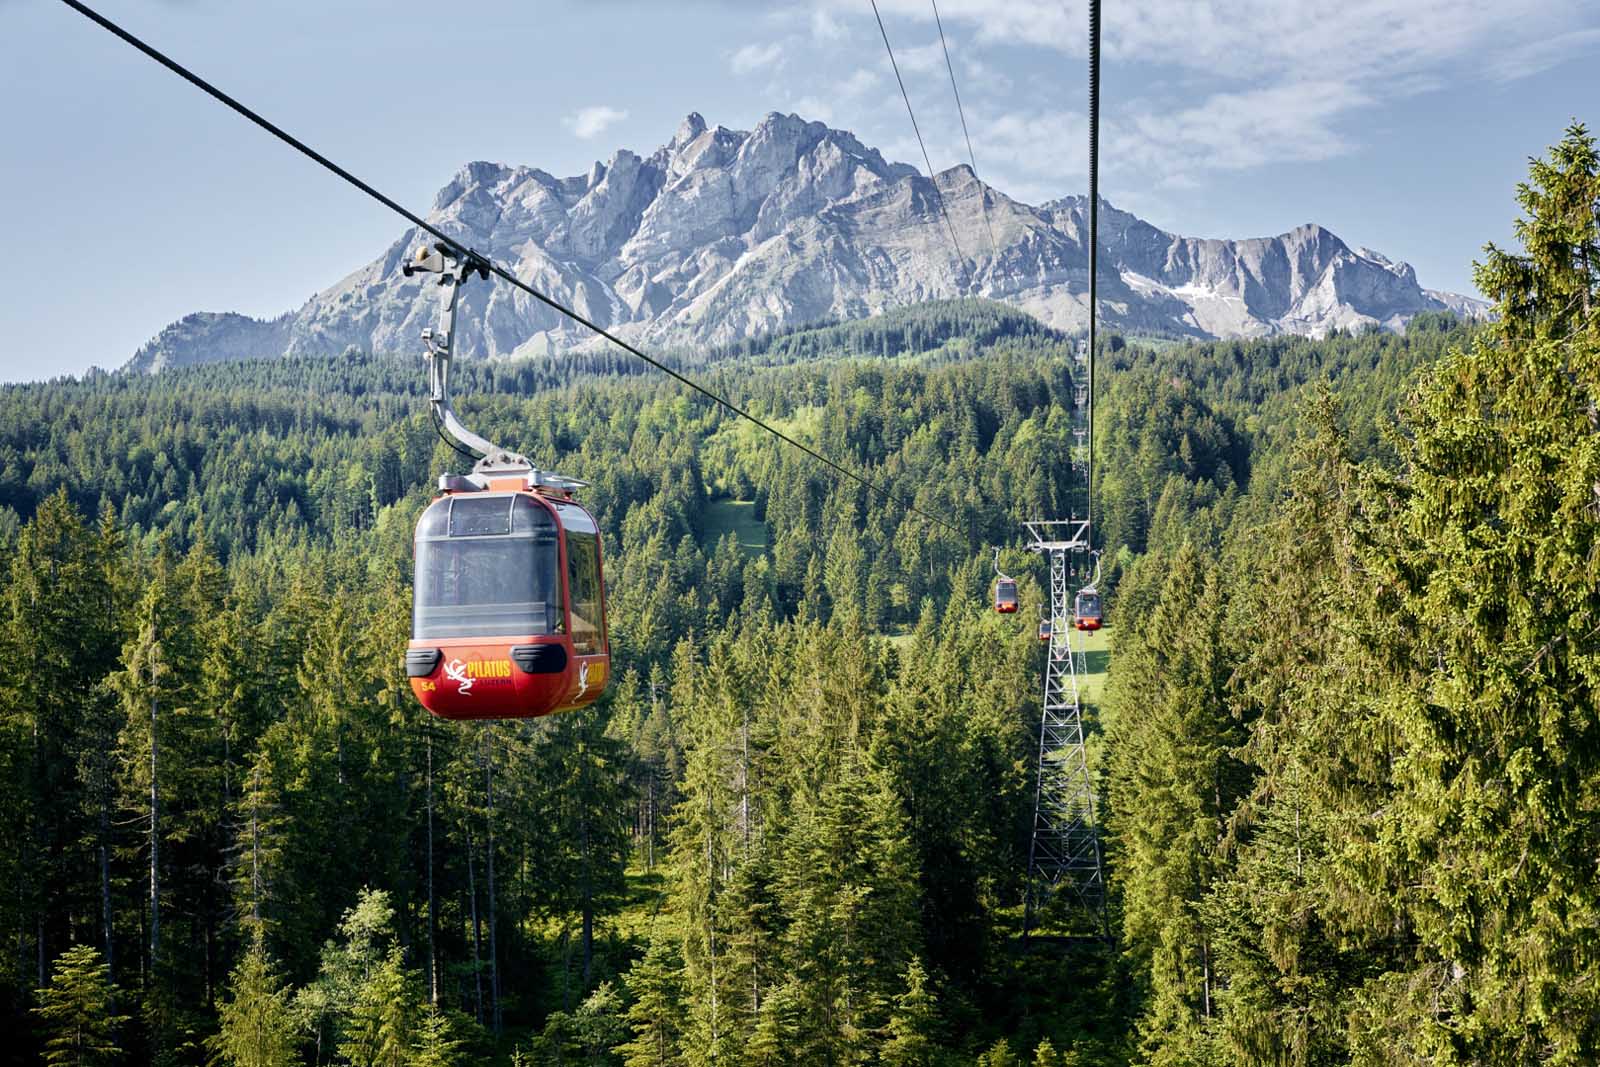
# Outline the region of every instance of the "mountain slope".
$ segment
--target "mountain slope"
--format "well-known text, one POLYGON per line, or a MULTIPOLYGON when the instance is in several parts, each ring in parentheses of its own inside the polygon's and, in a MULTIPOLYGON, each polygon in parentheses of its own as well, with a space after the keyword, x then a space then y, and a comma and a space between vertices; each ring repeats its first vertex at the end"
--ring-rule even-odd
MULTIPOLYGON (((584 175, 560 179, 535 168, 476 162, 464 167, 436 198, 428 221, 520 274, 530 284, 625 337, 661 347, 720 344, 817 320, 858 318, 921 299, 974 295, 1011 303, 1066 331, 1086 324, 1086 198, 1070 197, 1034 208, 982 185, 965 165, 937 174, 937 186, 908 165, 890 162, 845 131, 773 112, 748 133, 708 125, 695 113, 649 158, 622 149, 584 175)), ((1101 315, 1115 329, 1204 337, 1254 337, 1286 332, 1313 335, 1372 324, 1398 330, 1418 312, 1448 309, 1477 315, 1480 302, 1421 289, 1410 266, 1348 245, 1320 226, 1308 225, 1277 237, 1235 241, 1204 240, 1171 235, 1102 202, 1101 315)), ((400 262, 421 239, 409 229, 383 255, 312 298, 302 308, 268 324, 234 315, 191 315, 144 346, 128 366, 140 370, 268 353, 335 354, 351 345, 376 352, 419 348, 418 334, 437 317, 433 289, 400 273, 400 262)), ((504 286, 478 283, 464 289, 458 351, 467 356, 529 355, 591 347, 595 339, 540 303, 504 286)))

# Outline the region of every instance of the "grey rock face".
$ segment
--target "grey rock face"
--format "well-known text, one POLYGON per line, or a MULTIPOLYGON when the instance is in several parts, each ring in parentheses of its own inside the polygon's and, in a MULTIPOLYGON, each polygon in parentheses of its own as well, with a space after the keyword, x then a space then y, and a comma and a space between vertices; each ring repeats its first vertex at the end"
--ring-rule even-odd
MULTIPOLYGON (((750 132, 708 126, 698 113, 688 116, 670 141, 646 158, 622 149, 581 176, 558 179, 538 169, 479 162, 466 165, 439 193, 428 220, 608 330, 654 347, 717 344, 827 318, 853 318, 924 299, 973 295, 1009 302, 1066 331, 1081 331, 1087 324, 1086 198, 1071 197, 1034 208, 980 183, 965 165, 944 171, 932 182, 909 165, 889 162, 846 131, 772 112, 750 132)), ((1234 241, 1201 240, 1168 234, 1102 201, 1100 314, 1110 329, 1203 337, 1253 337, 1285 332, 1321 336, 1333 329, 1375 325, 1399 331, 1418 312, 1448 309, 1471 317, 1484 314, 1482 301, 1421 289, 1410 266, 1345 243, 1320 226, 1307 225, 1276 237, 1234 241)), ((172 365, 281 354, 337 354, 349 346, 382 353, 420 349, 419 331, 435 322, 438 301, 425 279, 404 279, 399 264, 423 237, 409 229, 381 256, 279 319, 264 322, 232 314, 194 314, 165 329, 135 355, 127 369, 153 371, 172 365)), ((553 353, 604 344, 546 306, 504 285, 474 282, 462 292, 457 351, 471 358, 553 353)))

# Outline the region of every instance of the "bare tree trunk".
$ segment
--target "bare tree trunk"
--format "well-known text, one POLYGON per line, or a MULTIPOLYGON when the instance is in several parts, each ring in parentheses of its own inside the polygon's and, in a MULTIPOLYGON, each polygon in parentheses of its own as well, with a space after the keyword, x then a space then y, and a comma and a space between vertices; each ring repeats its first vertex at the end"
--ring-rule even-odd
POLYGON ((259 779, 260 769, 258 764, 252 771, 252 794, 250 832, 251 838, 251 917, 258 930, 261 920, 261 901, 262 889, 260 869, 259 811, 260 786, 259 779))
POLYGON ((497 905, 495 879, 494 810, 492 771, 492 760, 485 755, 484 766, 486 790, 486 822, 489 955, 492 1020, 494 1032, 498 1035, 502 1029, 502 1021, 497 953, 497 905))
POLYGON ((470 916, 472 928, 473 958, 473 972, 475 988, 475 1019, 480 1027, 483 1023, 483 995, 481 965, 481 927, 475 885, 475 863, 473 843, 469 817, 466 827, 470 906, 470 916))
POLYGON ((594 910, 590 829, 587 808, 581 805, 578 824, 579 836, 582 913, 581 941, 582 955, 582 987, 587 990, 590 978, 593 955, 594 910))
POLYGON ((428 952, 430 987, 430 1002, 437 1007, 439 995, 438 970, 436 951, 436 910, 434 856, 434 822, 432 730, 431 723, 426 729, 427 774, 426 787, 427 841, 428 932, 428 952))
POLYGON ((713 843, 714 824, 711 817, 714 813, 709 789, 707 795, 707 813, 706 848, 708 897, 706 915, 706 925, 708 941, 708 958, 711 1036, 714 1049, 718 1041, 718 990, 716 965, 717 959, 715 923, 715 882, 716 874, 713 843))
POLYGON ((97 855, 99 871, 104 950, 109 982, 115 982, 115 973, 113 913, 109 871, 110 805, 109 745, 102 745, 98 760, 100 800, 97 831, 97 855))
POLYGON ((154 693, 156 681, 156 668, 152 661, 151 677, 152 691, 150 707, 150 771, 149 808, 150 822, 149 845, 149 896, 150 918, 149 941, 150 965, 153 974, 158 959, 160 931, 159 902, 160 892, 159 861, 159 840, 158 743, 157 724, 158 700, 154 693))
MULTIPOLYGON (((43 989, 47 984, 43 919, 43 894, 35 883, 33 897, 35 937, 34 953, 37 978, 36 988, 43 989)), ((35 814, 32 819, 32 836, 35 853, 34 871, 42 868, 45 852, 45 832, 40 818, 35 814)), ((41 781, 43 757, 40 748, 38 717, 34 716, 32 727, 32 746, 33 778, 35 782, 41 781)), ((26 966, 25 922, 18 922, 19 962, 26 966)), ((30 864, 19 864, 19 907, 27 895, 25 879, 30 864)))
POLYGON ((740 781, 741 799, 741 821, 745 859, 749 858, 751 836, 749 778, 749 718, 748 703, 742 708, 740 781))
POLYGON ((653 873, 656 818, 656 799, 657 777, 654 767, 649 768, 645 842, 646 849, 645 864, 647 873, 653 873))

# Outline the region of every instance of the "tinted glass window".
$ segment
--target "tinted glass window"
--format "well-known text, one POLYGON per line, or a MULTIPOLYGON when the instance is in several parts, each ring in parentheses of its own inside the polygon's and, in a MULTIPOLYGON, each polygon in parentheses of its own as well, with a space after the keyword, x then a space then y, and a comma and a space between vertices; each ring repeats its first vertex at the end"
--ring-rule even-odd
POLYGON ((419 522, 416 536, 419 540, 424 537, 443 536, 448 532, 448 518, 451 500, 444 498, 433 503, 425 511, 419 522))
POLYGON ((1100 614, 1100 601, 1098 595, 1092 594, 1080 594, 1077 599, 1077 614, 1085 616, 1094 616, 1100 614))
POLYGON ((541 635, 561 632, 563 617, 560 592, 558 547, 554 520, 545 509, 536 505, 525 515, 519 513, 518 528, 527 531, 513 535, 502 532, 509 529, 513 497, 450 498, 450 537, 417 537, 413 632, 415 638, 475 637, 541 635), (459 531, 501 529, 501 534, 467 534, 459 531))
POLYGON ((580 655, 597 654, 605 650, 604 644, 598 535, 569 529, 567 533, 568 579, 571 613, 571 629, 574 652, 580 655))
POLYGON ((514 497, 453 497, 450 515, 449 534, 453 537, 495 535, 509 534, 511 508, 514 497))

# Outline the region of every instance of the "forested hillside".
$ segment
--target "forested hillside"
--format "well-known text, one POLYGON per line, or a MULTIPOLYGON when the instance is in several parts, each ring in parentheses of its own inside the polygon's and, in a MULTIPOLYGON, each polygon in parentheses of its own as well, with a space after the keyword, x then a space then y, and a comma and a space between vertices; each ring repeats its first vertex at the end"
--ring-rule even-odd
MULTIPOLYGON (((1023 612, 1005 619, 988 610, 992 546, 1018 545, 1017 521, 1072 509, 1070 345, 1009 312, 971 305, 926 308, 715 353, 696 372, 733 399, 953 524, 938 527, 615 359, 463 366, 456 373, 466 421, 554 469, 583 478, 606 542, 618 684, 595 708, 529 723, 459 724, 430 721, 404 682, 411 528, 439 473, 462 465, 427 421, 418 359, 351 354, 4 388, 0 393, 0 535, 9 560, 0 607, 0 806, 0 991, 5 1061, 81 1063, 967 1064, 1581 1062, 1594 1046, 1596 683, 1600 253, 1580 267, 1568 217, 1541 229, 1543 201, 1529 194, 1528 261, 1493 251, 1484 278, 1506 317, 1476 332, 1440 316, 1388 334, 1155 348, 1113 339, 1102 351, 1100 524, 1110 566, 1116 659, 1097 730, 1116 944, 1020 939, 1038 724, 1037 562, 1011 547, 1000 564, 1023 579, 1023 612)), ((1591 143, 1575 131, 1548 181, 1596 181, 1591 143)))

